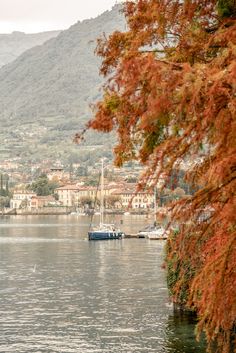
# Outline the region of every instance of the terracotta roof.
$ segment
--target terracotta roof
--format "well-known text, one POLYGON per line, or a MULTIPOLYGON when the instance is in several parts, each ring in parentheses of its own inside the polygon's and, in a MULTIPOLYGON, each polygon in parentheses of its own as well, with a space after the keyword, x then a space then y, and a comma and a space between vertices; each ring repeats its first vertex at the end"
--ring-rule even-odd
POLYGON ((61 187, 60 187, 54 190, 57 190, 55 191, 62 190, 75 190, 79 191, 80 188, 78 186, 74 185, 66 185, 61 187))
POLYGON ((20 191, 15 190, 13 193, 13 194, 17 194, 30 195, 35 195, 36 197, 36 193, 32 191, 33 192, 26 190, 28 191, 18 190, 20 191))
POLYGON ((49 201, 55 201, 54 197, 51 195, 47 195, 49 196, 33 196, 32 199, 44 200, 49 201))

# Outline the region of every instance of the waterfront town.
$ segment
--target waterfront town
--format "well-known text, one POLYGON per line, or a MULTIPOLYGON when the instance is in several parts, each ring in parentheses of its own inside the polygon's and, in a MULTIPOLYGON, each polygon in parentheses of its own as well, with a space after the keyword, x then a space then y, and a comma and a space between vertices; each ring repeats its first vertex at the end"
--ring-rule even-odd
MULTIPOLYGON (((20 159, 17 158, 0 161, 0 175, 1 179, 0 194, 1 192, 0 200, 1 214, 16 214, 20 215, 33 214, 68 214, 76 212, 88 214, 99 208, 99 202, 101 195, 101 189, 99 184, 101 163, 95 163, 94 166, 84 166, 79 163, 75 163, 65 166, 59 161, 52 162, 46 161, 23 168, 20 159)), ((134 163, 123 168, 115 168, 111 162, 107 160, 104 175, 104 188, 103 190, 106 212, 121 213, 130 212, 136 214, 147 214, 154 211, 154 207, 158 207, 160 213, 167 212, 164 206, 170 200, 186 196, 185 185, 164 188, 160 181, 155 190, 149 187, 145 190, 137 191, 137 181, 142 172, 142 167, 138 164, 134 163)))
POLYGON ((236 353, 236 127, 236 0, 123 0, 81 1, 11 0, 1 2, 0 35, 0 284, 1 317, 0 352, 12 353, 236 353))

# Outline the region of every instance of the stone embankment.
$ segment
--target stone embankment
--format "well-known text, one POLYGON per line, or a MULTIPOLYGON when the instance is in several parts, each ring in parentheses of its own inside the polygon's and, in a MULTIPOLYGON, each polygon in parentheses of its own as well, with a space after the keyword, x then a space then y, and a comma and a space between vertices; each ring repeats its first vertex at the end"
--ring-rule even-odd
POLYGON ((1 210, 0 214, 3 215, 66 215, 71 213, 74 209, 73 207, 42 207, 37 209, 31 208, 14 209, 10 209, 4 208, 6 209, 1 210))

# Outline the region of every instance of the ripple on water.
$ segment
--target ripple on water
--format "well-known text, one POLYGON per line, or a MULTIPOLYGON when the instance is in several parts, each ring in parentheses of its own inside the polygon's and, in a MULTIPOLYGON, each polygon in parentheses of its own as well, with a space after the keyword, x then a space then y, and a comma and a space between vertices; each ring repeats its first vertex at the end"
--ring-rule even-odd
POLYGON ((35 238, 27 237, 2 237, 1 235, 0 240, 0 244, 18 244, 39 243, 51 243, 70 242, 74 242, 74 240, 72 239, 64 238, 43 238, 37 237, 39 238, 33 237, 35 238))
MULTIPOLYGON (((80 233, 84 237, 84 224, 75 223, 69 226, 61 217, 57 223, 53 217, 52 224, 29 225, 19 224, 0 225, 3 236, 0 237, 0 352, 5 353, 182 353, 204 352, 198 346, 194 346, 193 335, 193 327, 183 326, 180 322, 175 325, 174 320, 170 315, 172 311, 169 303, 165 279, 165 272, 160 268, 163 261, 163 244, 147 241, 142 239, 92 243, 82 240, 80 233), (190 340, 181 345, 183 332, 187 332, 190 340)), ((14 218, 7 221, 14 223, 14 218)))

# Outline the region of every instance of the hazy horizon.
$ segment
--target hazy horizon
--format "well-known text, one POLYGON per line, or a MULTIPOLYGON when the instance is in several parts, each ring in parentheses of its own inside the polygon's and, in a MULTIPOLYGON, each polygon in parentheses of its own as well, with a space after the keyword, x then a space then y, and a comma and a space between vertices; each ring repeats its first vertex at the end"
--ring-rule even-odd
POLYGON ((112 0, 99 0, 99 2, 94 2, 94 0, 86 0, 86 2, 82 2, 82 0, 50 0, 50 2, 47 0, 21 0, 20 5, 18 0, 0 0, 0 6, 1 10, 0 15, 0 34, 10 34, 13 32, 23 32, 29 34, 58 30, 63 30, 68 28, 76 22, 96 17, 104 12, 104 11, 109 10, 117 3, 122 1, 112 0))

